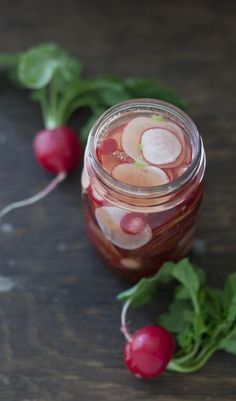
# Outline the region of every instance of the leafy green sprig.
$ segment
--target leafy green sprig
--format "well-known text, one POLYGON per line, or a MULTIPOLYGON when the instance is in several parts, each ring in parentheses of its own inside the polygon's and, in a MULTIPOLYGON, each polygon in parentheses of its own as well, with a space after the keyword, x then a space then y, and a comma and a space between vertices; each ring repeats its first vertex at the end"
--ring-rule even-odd
POLYGON ((106 109, 115 104, 128 99, 142 97, 155 98, 168 101, 184 109, 187 103, 178 97, 174 91, 161 87, 159 83, 155 80, 149 79, 133 79, 135 78, 123 79, 112 76, 95 77, 90 79, 83 78, 81 74, 82 68, 80 61, 77 58, 73 57, 57 45, 53 43, 45 43, 29 49, 19 54, 6 54, 0 55, 0 66, 7 68, 8 74, 11 80, 19 86, 31 90, 32 99, 36 101, 41 105, 45 128, 53 128, 67 123, 74 111, 82 107, 88 107, 91 111, 91 116, 84 126, 81 132, 81 137, 85 143, 91 127, 96 120, 106 109))
POLYGON ((144 278, 131 288, 124 292, 118 295, 118 299, 129 303, 133 307, 139 307, 150 302, 155 295, 159 284, 165 284, 175 280, 178 284, 175 289, 173 299, 167 312, 158 317, 157 323, 164 327, 175 335, 177 344, 177 349, 176 353, 168 366, 169 370, 188 373, 196 371, 204 366, 210 357, 218 350, 224 350, 231 353, 236 354, 236 274, 231 274, 227 277, 225 285, 223 289, 217 289, 207 286, 203 270, 191 264, 189 260, 186 258, 176 264, 169 262, 165 263, 158 272, 152 278, 144 278))

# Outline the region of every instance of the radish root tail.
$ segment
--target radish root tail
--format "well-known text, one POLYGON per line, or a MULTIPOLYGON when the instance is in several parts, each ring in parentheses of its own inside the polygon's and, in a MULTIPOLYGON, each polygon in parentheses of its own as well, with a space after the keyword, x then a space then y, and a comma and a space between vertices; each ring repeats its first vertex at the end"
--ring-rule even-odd
POLYGON ((53 191, 66 177, 66 173, 65 172, 61 172, 41 191, 35 195, 31 197, 21 201, 15 202, 12 203, 3 208, 0 212, 0 219, 14 209, 16 209, 34 204, 45 197, 53 191))
POLYGON ((121 316, 121 331, 124 335, 127 341, 130 342, 131 342, 132 338, 128 330, 127 325, 126 318, 127 312, 131 302, 129 300, 127 301, 126 301, 122 309, 121 316))

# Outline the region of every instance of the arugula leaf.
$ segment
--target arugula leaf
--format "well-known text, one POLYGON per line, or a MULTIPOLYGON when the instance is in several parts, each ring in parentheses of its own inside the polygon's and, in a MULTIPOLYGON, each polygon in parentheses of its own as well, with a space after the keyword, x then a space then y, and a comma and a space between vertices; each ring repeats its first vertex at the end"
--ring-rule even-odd
POLYGON ((233 322, 236 318, 236 273, 232 274, 230 274, 227 278, 224 288, 223 297, 223 307, 227 322, 233 322))
POLYGON ((231 330, 228 335, 221 340, 218 346, 218 348, 226 351, 230 353, 236 354, 236 326, 231 330))
POLYGON ((236 293, 232 299, 232 301, 228 310, 226 321, 228 323, 233 323, 236 319, 236 293))
POLYGON ((190 295, 195 309, 195 312, 199 314, 200 312, 200 308, 197 295, 200 285, 200 281, 198 276, 194 270, 191 264, 187 258, 185 258, 175 265, 173 272, 173 276, 186 288, 190 295))
POLYGON ((44 87, 49 84, 55 74, 60 74, 60 79, 67 81, 78 77, 81 69, 81 65, 78 61, 71 57, 65 52, 53 43, 47 43, 30 49, 23 53, 20 58, 17 70, 19 81, 26 87, 32 89, 38 89, 44 87))
POLYGON ((222 307, 222 294, 223 294, 222 290, 208 287, 205 287, 203 292, 202 290, 202 300, 201 298, 202 310, 204 314, 205 318, 205 319, 209 320, 213 319, 217 319, 218 321, 222 319, 223 308, 222 307))
POLYGON ((193 327, 194 325, 194 331, 196 339, 202 338, 201 337, 201 335, 207 331, 207 328, 204 321, 203 316, 203 315, 199 313, 195 313, 194 316, 193 327))
POLYGON ((81 78, 81 62, 76 58, 71 56, 59 46, 54 43, 45 43, 31 48, 20 54, 0 55, 0 66, 8 67, 8 75, 10 80, 15 84, 23 88, 33 90, 31 98, 39 103, 42 109, 43 118, 45 127, 50 128, 66 124, 70 118, 74 111, 82 107, 89 107, 91 111, 91 115, 82 130, 82 140, 86 142, 91 127, 100 115, 108 108, 120 102, 136 97, 143 97, 163 99, 184 108, 186 104, 172 91, 168 89, 162 88, 156 80, 144 79, 123 79, 113 76, 105 76, 88 79, 81 78))
POLYGON ((193 329, 191 325, 187 325, 182 331, 178 333, 177 337, 177 341, 181 349, 182 353, 186 353, 185 354, 191 353, 192 350, 194 346, 195 341, 194 337, 194 333, 193 329))
MULTIPOLYGON (((181 286, 177 286, 175 292, 175 298, 178 299, 187 299, 191 298, 191 296, 189 290, 187 286, 179 285, 181 286)), ((203 270, 195 265, 192 265, 201 285, 203 285, 205 282, 205 274, 203 270)))
POLYGON ((160 324, 168 330, 174 333, 180 333, 184 330, 185 330, 189 323, 190 322, 194 320, 194 314, 193 312, 191 303, 185 300, 180 300, 176 301, 173 301, 169 308, 169 309, 168 313, 160 315, 157 321, 160 324))
POLYGON ((161 268, 153 277, 149 278, 143 278, 135 285, 129 289, 121 293, 117 297, 117 299, 124 301, 130 300, 133 307, 138 307, 148 303, 152 298, 155 292, 158 283, 165 283, 169 282, 172 278, 172 272, 174 267, 174 263, 170 262, 166 262, 161 268))
POLYGON ((175 265, 173 272, 173 276, 187 288, 188 288, 191 293, 191 291, 195 292, 199 290, 200 284, 199 276, 197 275, 188 258, 184 258, 179 262, 175 265))

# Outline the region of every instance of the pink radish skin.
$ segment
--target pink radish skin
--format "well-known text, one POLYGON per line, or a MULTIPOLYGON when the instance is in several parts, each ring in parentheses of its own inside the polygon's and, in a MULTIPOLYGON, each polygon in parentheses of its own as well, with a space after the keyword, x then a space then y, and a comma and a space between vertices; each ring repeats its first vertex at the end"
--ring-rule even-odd
POLYGON ((77 137, 75 133, 71 128, 67 127, 59 127, 52 129, 46 129, 39 132, 36 135, 33 142, 33 149, 36 159, 41 167, 47 171, 57 174, 63 172, 68 172, 74 169, 78 164, 81 152, 81 146, 77 137))
POLYGON ((152 325, 143 327, 130 335, 126 336, 127 342, 124 351, 124 359, 126 367, 138 378, 147 379, 151 379, 157 377, 165 370, 173 355, 174 351, 174 341, 172 335, 167 330, 160 326, 156 325, 152 325))
POLYGON ((141 168, 136 167, 134 164, 124 163, 115 167, 112 171, 112 176, 118 180, 126 184, 138 187, 150 187, 159 186, 168 183, 170 180, 168 176, 164 171, 157 167, 153 166, 148 166, 141 168))

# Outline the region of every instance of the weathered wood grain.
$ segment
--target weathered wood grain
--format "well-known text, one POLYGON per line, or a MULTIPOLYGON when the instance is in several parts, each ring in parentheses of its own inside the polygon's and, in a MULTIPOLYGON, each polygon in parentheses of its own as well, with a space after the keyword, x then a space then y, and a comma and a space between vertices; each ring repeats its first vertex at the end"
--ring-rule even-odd
MULTIPOLYGON (((190 375, 166 374, 152 382, 137 381, 123 367, 121 352, 123 340, 119 332, 120 305, 115 301, 116 294, 128 285, 112 275, 95 256, 85 235, 81 211, 80 188, 80 175, 78 171, 52 194, 38 205, 10 214, 0 226, 0 399, 4 401, 132 401, 181 401, 234 401, 236 396, 236 359, 221 352, 213 358, 201 372, 190 375)), ((236 122, 235 112, 236 62, 236 6, 234 1, 171 1, 159 2, 151 0, 146 3, 128 0, 115 3, 102 0, 98 2, 70 0, 42 0, 35 2, 27 0, 13 0, 1 3, 0 34, 0 51, 17 51, 42 41, 55 40, 82 59, 86 74, 113 73, 123 76, 137 76, 158 77, 160 81, 174 88, 190 101, 189 113, 198 125, 206 147, 208 161, 206 193, 198 235, 197 245, 201 252, 193 257, 206 268, 211 283, 220 285, 227 273, 235 270, 235 212, 236 184, 235 180, 236 122)), ((38 107, 29 101, 26 94, 10 87, 0 76, 0 206, 36 192, 50 180, 36 165, 31 152, 32 135, 43 126, 38 107)), ((151 318, 155 306, 147 310, 135 312, 131 318, 134 328, 151 318)), ((72 124, 79 130, 81 117, 77 113, 72 124)), ((164 306, 167 295, 164 291, 162 297, 164 306)))

